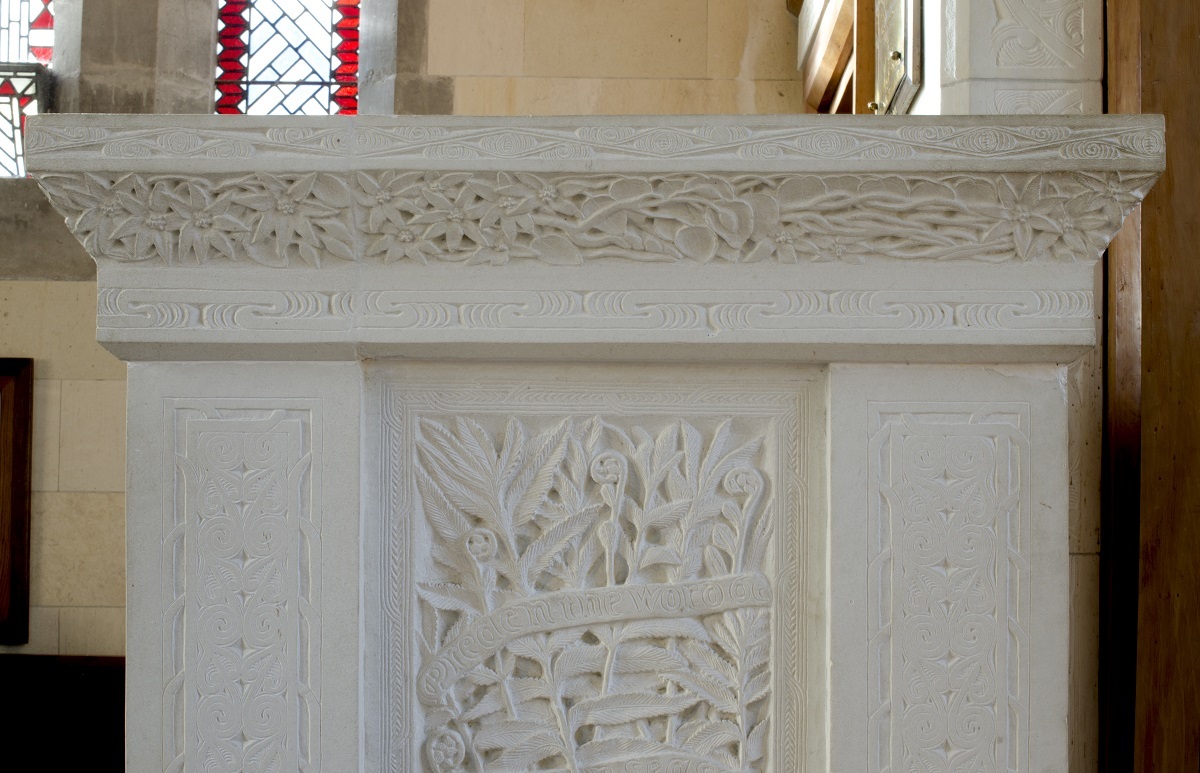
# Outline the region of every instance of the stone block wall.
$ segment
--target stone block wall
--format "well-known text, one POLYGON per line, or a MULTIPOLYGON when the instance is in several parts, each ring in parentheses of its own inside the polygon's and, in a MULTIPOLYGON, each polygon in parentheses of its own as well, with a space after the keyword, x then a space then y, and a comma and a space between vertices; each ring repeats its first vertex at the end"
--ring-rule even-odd
POLYGON ((429 0, 428 74, 452 77, 454 114, 506 115, 607 114, 797 113, 806 111, 796 61, 796 23, 781 0, 429 0))
POLYGON ((35 361, 30 638, 25 646, 0 647, 0 653, 83 655, 124 655, 125 642, 125 537, 124 530, 126 365, 94 342, 96 285, 89 281, 0 281, 0 356, 32 357, 35 361))

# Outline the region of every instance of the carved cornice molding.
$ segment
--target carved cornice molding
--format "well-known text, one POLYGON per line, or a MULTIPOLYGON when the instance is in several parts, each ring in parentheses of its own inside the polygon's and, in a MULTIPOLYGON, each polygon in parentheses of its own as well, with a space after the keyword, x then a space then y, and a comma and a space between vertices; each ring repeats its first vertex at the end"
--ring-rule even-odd
POLYGON ((1092 265, 1163 168, 1163 124, 1154 116, 892 119, 766 118, 474 119, 230 119, 210 116, 88 119, 49 115, 34 123, 28 143, 28 166, 100 267, 101 325, 110 342, 197 338, 275 341, 292 334, 298 343, 336 330, 351 345, 379 336, 447 343, 493 341, 497 336, 600 344, 634 334, 802 344, 819 337, 836 343, 840 331, 870 331, 881 345, 934 343, 929 331, 977 343, 990 332, 1076 347, 1092 336, 1092 265))
POLYGON ((1163 120, 1156 116, 1033 116, 1001 122, 984 116, 899 117, 776 116, 479 118, 461 117, 253 118, 234 120, 218 116, 93 117, 42 116, 31 121, 25 147, 28 166, 34 173, 90 171, 164 173, 181 171, 246 172, 393 170, 460 170, 630 172, 704 171, 751 172, 1041 171, 1090 170, 1161 171, 1164 157, 1163 120))

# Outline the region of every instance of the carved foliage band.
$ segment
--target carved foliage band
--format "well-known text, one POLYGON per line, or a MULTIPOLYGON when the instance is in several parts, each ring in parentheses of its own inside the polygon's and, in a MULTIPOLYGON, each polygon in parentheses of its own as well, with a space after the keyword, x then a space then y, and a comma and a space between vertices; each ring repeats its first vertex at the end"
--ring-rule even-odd
POLYGON ((564 290, 369 290, 364 292, 318 291, 156 289, 152 290, 103 288, 98 295, 98 325, 110 329, 186 329, 202 331, 292 331, 333 332, 359 329, 388 329, 412 331, 497 330, 550 332, 577 329, 625 331, 698 331, 708 336, 730 331, 931 330, 977 331, 994 330, 1034 331, 1091 329, 1094 325, 1092 292, 1084 291, 981 290, 886 290, 876 291, 698 290, 652 289, 577 292, 564 290))
POLYGON ((311 413, 307 410, 240 410, 189 401, 176 401, 174 431, 176 508, 168 513, 164 543, 164 606, 168 619, 164 627, 167 687, 164 696, 164 770, 205 770, 226 772, 319 771, 320 708, 318 675, 320 535, 311 510, 311 413))
MULTIPOLYGON (((38 179, 87 250, 101 260, 182 265, 234 262, 280 267, 364 262, 503 266, 515 259, 565 267, 595 260, 680 263, 859 262, 880 260, 1069 261, 1097 259, 1127 212, 1141 200, 1155 173, 956 174, 760 175, 647 175, 381 171, 377 172, 225 175, 219 177, 81 174, 43 174, 38 179)), ((1005 133, 981 128, 978 143, 1005 144, 1005 133)))
POLYGON ((869 770, 1002 771, 1025 768, 1028 755, 1028 657, 1023 651, 1030 611, 1029 409, 1024 405, 966 407, 962 404, 876 404, 871 404, 875 432, 870 441, 869 599, 870 684, 879 686, 869 697, 869 770))
MULTIPOLYGON (((383 168, 442 168, 486 160, 494 167, 509 168, 514 162, 531 171, 546 166, 649 163, 664 169, 671 161, 690 161, 709 169, 779 169, 781 164, 803 164, 804 171, 854 167, 917 169, 952 160, 1003 163, 1018 157, 1038 167, 1060 169, 1078 159, 1127 162, 1134 169, 1147 162, 1161 163, 1162 130, 1134 117, 1108 118, 1106 124, 980 126, 968 119, 944 118, 923 123, 876 121, 869 123, 787 116, 783 122, 769 117, 670 117, 670 124, 631 125, 578 125, 579 119, 535 118, 489 118, 485 127, 469 119, 404 117, 402 126, 392 119, 340 121, 331 129, 326 122, 289 119, 286 126, 240 123, 235 127, 224 121, 197 117, 189 116, 187 128, 162 128, 159 116, 152 128, 102 128, 90 117, 85 125, 53 125, 79 119, 54 117, 32 121, 24 143, 31 168, 96 169, 98 163, 126 169, 138 164, 201 159, 214 166, 248 167, 261 156, 287 159, 299 168, 361 168, 363 162, 383 168)), ((1082 0, 1038 0, 1052 12, 1044 15, 1069 47, 1082 45, 1075 12, 1082 0)), ((1005 34, 1024 20, 1019 13, 1002 13, 996 33, 1005 34)), ((1029 0, 999 0, 999 4, 1028 12, 1029 0)))
POLYGON ((390 456, 387 515, 386 659, 391 681, 386 761, 391 771, 625 770, 630 769, 731 770, 801 769, 803 745, 802 653, 799 493, 794 439, 780 447, 780 436, 798 433, 797 394, 763 389, 742 402, 733 392, 642 391, 608 394, 537 384, 471 392, 447 385, 447 391, 407 386, 385 390, 390 456), (404 677, 410 656, 417 666, 414 680, 404 677), (411 524, 399 515, 417 513, 411 524))

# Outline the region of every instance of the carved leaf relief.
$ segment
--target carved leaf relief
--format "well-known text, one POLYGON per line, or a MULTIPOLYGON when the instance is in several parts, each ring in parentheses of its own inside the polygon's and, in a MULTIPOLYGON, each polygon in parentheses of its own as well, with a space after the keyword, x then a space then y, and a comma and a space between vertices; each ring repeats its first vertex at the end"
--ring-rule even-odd
POLYGON ((1019 427, 1029 419, 1018 414, 927 414, 915 413, 890 414, 871 442, 881 468, 873 475, 873 519, 881 539, 869 558, 880 570, 873 579, 871 603, 871 649, 882 661, 872 666, 892 675, 872 710, 873 746, 883 756, 870 769, 893 770, 993 771, 1023 769, 1028 746, 1027 658, 1021 650, 1027 640, 1028 598, 1028 438, 1019 427))
MULTIPOLYGON (((1096 259, 1127 212, 1138 203, 1155 174, 1092 173, 976 175, 618 175, 382 171, 347 174, 254 174, 213 178, 141 175, 44 175, 39 179, 89 253, 109 260, 187 265, 234 261, 279 267, 357 261, 501 266, 517 260, 568 266, 599 259, 674 263, 861 262, 882 258, 907 260, 1064 261, 1096 259)), ((954 133, 953 141, 981 152, 1002 152, 1020 144, 1010 131, 980 127, 954 133)), ((1068 148, 1079 159, 1103 158, 1114 149, 1104 144, 1075 143, 1068 148)), ((917 127, 913 140, 948 141, 935 127, 917 127)), ((837 155, 848 140, 830 135, 828 153, 837 155)))
POLYGON ((768 757, 772 589, 767 577, 775 504, 759 459, 765 438, 735 433, 729 420, 707 430, 679 420, 660 428, 620 427, 600 418, 563 419, 537 426, 512 417, 502 431, 491 431, 471 418, 423 418, 416 425, 416 489, 429 540, 429 557, 416 576, 419 618, 416 692, 424 714, 423 764, 431 771, 625 770, 627 764, 658 764, 661 770, 765 771, 768 757))
POLYGON ((178 448, 175 463, 184 494, 177 523, 164 543, 163 565, 174 567, 174 576, 164 574, 164 606, 174 617, 164 628, 164 652, 177 649, 176 636, 186 637, 186 650, 171 661, 173 669, 164 693, 164 718, 169 726, 182 725, 182 737, 165 733, 164 770, 198 769, 217 772, 315 770, 319 763, 320 711, 317 663, 313 653, 319 650, 320 625, 314 600, 320 579, 320 535, 311 522, 306 492, 311 460, 305 439, 307 412, 227 412, 206 405, 207 416, 195 416, 194 403, 176 413, 184 426, 185 447, 178 448))
POLYGON ((1084 27, 1085 2, 1081 0, 995 0, 997 21, 992 33, 992 49, 999 67, 1050 68, 1078 67, 1084 59, 1085 38, 1084 27))

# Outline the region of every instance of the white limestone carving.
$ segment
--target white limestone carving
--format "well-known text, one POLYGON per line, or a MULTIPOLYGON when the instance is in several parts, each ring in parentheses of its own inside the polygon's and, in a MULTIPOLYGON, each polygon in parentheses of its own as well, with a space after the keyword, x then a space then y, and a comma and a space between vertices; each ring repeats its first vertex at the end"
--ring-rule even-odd
POLYGON ((170 654, 165 666, 163 770, 205 770, 226 772, 309 769, 319 762, 321 731, 320 646, 321 534, 307 493, 312 431, 308 410, 243 410, 224 408, 220 401, 167 401, 175 422, 171 429, 176 482, 174 507, 164 510, 162 550, 163 574, 163 651, 170 654))
POLYGON ((1099 0, 994 0, 985 3, 968 0, 946 0, 946 28, 943 35, 943 71, 942 108, 946 114, 1026 114, 1101 113, 1104 58, 1104 3, 1099 0))
POLYGON ((36 177, 42 172, 169 172, 190 167, 216 173, 243 173, 265 161, 259 171, 348 172, 380 170, 637 173, 683 171, 783 173, 929 171, 957 158, 965 170, 1024 171, 1033 163, 1043 170, 1070 170, 1080 158, 1108 162, 1097 169, 1157 169, 1162 151, 1161 128, 1143 117, 1111 115, 1100 121, 999 123, 967 118, 914 119, 883 117, 742 116, 579 118, 424 117, 335 119, 255 118, 233 123, 218 116, 154 117, 106 116, 102 124, 91 118, 47 115, 30 122, 26 143, 27 160, 36 177), (979 142, 981 129, 986 136, 1002 136, 1002 143, 979 142))
POLYGON ((534 379, 463 388, 458 380, 414 381, 411 374, 383 381, 385 463, 381 522, 385 582, 380 599, 386 620, 378 658, 387 683, 380 704, 390 715, 380 756, 386 770, 466 771, 555 769, 625 770, 628 763, 693 770, 799 770, 824 747, 810 732, 823 720, 805 669, 816 666, 811 611, 800 600, 819 584, 820 566, 805 567, 822 537, 818 521, 808 511, 816 459, 805 455, 820 433, 805 384, 747 387, 718 382, 689 387, 610 385, 601 392, 593 379, 566 385, 534 379))
MULTIPOLYGON (((226 178, 76 175, 44 174, 39 181, 64 212, 75 236, 99 259, 128 263, 202 264, 240 261, 276 267, 320 266, 341 261, 502 266, 526 259, 564 267, 604 258, 642 262, 868 262, 886 260, 1095 260, 1154 177, 1154 173, 1061 174, 1049 179, 1036 174, 903 176, 891 175, 737 177, 685 174, 658 177, 614 175, 571 176, 518 173, 360 172, 352 176, 313 173, 281 176, 262 173, 226 178)), ((981 128, 969 140, 980 148, 1004 149, 1016 144, 1010 135, 981 128)), ((1079 145, 1070 152, 1102 154, 1104 147, 1079 145)))
POLYGON ((1065 715, 1067 700, 1067 535, 1068 507, 1065 369, 1060 367, 874 366, 833 365, 830 386, 832 488, 831 492, 832 608, 864 609, 862 616, 833 617, 831 643, 833 691, 831 695, 832 770, 980 770, 1011 771, 1066 770, 1065 715))
POLYGON ((1163 166, 1161 118, 782 119, 317 120, 47 117, 29 162, 98 260, 100 340, 137 364, 130 370, 129 769, 140 773, 197 768, 335 771, 635 770, 894 771, 913 766, 1032 771, 1065 769, 1068 463, 1065 371, 1048 363, 1074 360, 1095 344, 1095 256, 1163 166), (719 365, 771 360, 817 364, 809 370, 719 365), (260 626, 229 614, 244 607, 268 619, 260 626))
POLYGON ((889 675, 885 687, 871 695, 868 747, 880 752, 868 769, 1022 770, 1028 768, 1028 624, 1030 597, 1029 413, 1022 404, 871 404, 875 430, 867 449, 871 460, 868 527, 870 574, 868 629, 871 671, 889 675))
POLYGON ((1086 55, 1085 14, 1086 0, 996 0, 997 18, 991 33, 991 49, 998 68, 1036 68, 1041 69, 1080 68, 1086 55))
MULTIPOLYGON (((629 341, 688 342, 820 346, 853 327, 864 345, 891 347, 956 346, 973 352, 990 341, 1056 347, 1086 346, 1092 336, 1081 322, 1091 303, 1090 268, 1125 215, 1141 199, 1163 164, 1163 124, 1154 117, 1019 119, 988 125, 978 119, 812 118, 546 119, 526 122, 453 118, 282 121, 272 118, 107 119, 104 125, 51 115, 36 123, 29 166, 99 265, 101 340, 134 357, 174 335, 205 346, 302 345, 310 333, 360 356, 413 355, 409 343, 455 346, 538 343, 605 345, 609 335, 629 341), (1028 262, 1045 273, 1013 271, 1028 262)), ((917 349, 890 349, 894 357, 923 358, 917 349)))
POLYGON ((1095 0, 993 0, 984 4, 968 0, 946 0, 943 71, 946 83, 960 81, 1020 79, 1074 81, 1095 81, 1102 77, 1104 52, 1103 29, 1104 6, 1095 0))

